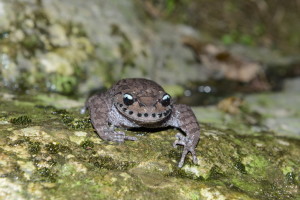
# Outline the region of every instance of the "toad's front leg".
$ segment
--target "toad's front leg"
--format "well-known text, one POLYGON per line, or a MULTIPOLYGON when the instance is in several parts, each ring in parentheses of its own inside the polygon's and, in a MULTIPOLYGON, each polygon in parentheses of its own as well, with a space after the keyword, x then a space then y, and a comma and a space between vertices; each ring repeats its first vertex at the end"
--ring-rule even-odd
POLYGON ((179 162, 178 167, 182 167, 184 163, 186 157, 189 152, 191 153, 193 158, 193 162, 198 165, 198 161, 196 156, 195 149, 198 143, 200 136, 200 128, 196 118, 193 112, 189 106, 178 104, 180 105, 174 105, 172 115, 170 121, 172 126, 173 126, 182 130, 185 135, 181 133, 177 133, 176 136, 176 140, 173 144, 174 148, 176 145, 180 145, 184 146, 184 147, 181 158, 179 162))
POLYGON ((121 143, 125 140, 137 140, 137 138, 136 137, 126 136, 124 132, 119 131, 115 131, 113 126, 109 126, 108 121, 108 115, 110 108, 112 105, 111 101, 110 103, 111 98, 106 98, 108 97, 104 94, 100 94, 92 96, 88 100, 86 106, 89 110, 92 124, 96 130, 97 134, 104 140, 108 141, 112 141, 121 143))

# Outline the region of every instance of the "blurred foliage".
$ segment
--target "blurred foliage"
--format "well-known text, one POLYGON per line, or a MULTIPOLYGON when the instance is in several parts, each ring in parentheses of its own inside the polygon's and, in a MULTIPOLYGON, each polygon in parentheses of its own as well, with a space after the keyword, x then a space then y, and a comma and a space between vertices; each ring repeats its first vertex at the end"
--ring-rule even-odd
POLYGON ((249 1, 231 0, 226 1, 216 0, 207 1, 207 0, 155 0, 147 0, 143 2, 146 13, 154 18, 163 18, 178 23, 186 23, 200 30, 203 34, 213 38, 219 38, 224 44, 229 45, 235 43, 239 43, 247 45, 257 45, 273 48, 277 48, 290 53, 300 50, 300 25, 299 21, 300 17, 300 0, 291 0, 283 2, 279 0, 253 0, 249 1))

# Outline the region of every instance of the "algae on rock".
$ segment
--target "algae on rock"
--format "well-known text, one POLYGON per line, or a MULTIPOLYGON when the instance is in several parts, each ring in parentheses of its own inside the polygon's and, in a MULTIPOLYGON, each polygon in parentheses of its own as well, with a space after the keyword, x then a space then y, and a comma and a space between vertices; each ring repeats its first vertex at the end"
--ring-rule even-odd
MULTIPOLYGON (((201 140, 197 148, 199 165, 194 165, 188 156, 183 168, 179 169, 176 164, 180 158, 181 148, 174 149, 172 145, 176 131, 172 130, 133 132, 128 131, 127 134, 138 136, 138 141, 117 145, 113 143, 102 141, 95 133, 88 120, 88 116, 79 114, 79 109, 58 109, 49 105, 49 100, 38 96, 24 96, 20 98, 9 99, 7 93, 1 93, 0 116, 1 125, 0 130, 1 135, 0 144, 0 175, 1 183, 5 183, 0 191, 0 198, 37 199, 62 198, 67 199, 79 199, 83 198, 96 199, 125 199, 129 198, 143 199, 148 198, 165 199, 261 199, 267 200, 276 199, 299 199, 300 151, 300 141, 296 139, 289 139, 265 132, 258 132, 254 134, 239 134, 234 130, 219 129, 208 124, 202 123, 201 140), (31 119, 31 123, 23 123, 13 124, 10 120, 25 115, 31 119)), ((55 94, 50 100, 56 102, 55 94)), ((56 95, 58 100, 63 97, 56 95)))

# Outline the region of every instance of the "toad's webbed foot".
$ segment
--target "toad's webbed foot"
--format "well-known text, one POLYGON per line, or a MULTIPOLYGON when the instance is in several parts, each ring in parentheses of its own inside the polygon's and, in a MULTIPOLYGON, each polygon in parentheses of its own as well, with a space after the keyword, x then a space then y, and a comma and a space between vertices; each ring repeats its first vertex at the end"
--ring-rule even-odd
POLYGON ((195 150, 195 146, 192 143, 187 137, 180 133, 178 133, 174 136, 177 138, 173 144, 173 147, 176 148, 176 145, 180 145, 184 146, 184 147, 180 161, 178 165, 179 169, 180 168, 183 166, 184 162, 185 159, 189 151, 190 152, 191 152, 193 159, 194 164, 198 164, 198 160, 196 156, 195 150))

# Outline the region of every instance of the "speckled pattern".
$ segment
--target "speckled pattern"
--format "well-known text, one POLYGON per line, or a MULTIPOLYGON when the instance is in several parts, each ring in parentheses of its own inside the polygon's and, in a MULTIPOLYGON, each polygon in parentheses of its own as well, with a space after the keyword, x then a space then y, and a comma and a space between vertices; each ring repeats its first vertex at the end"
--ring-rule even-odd
POLYGON ((184 149, 178 166, 182 167, 186 156, 190 151, 193 158, 193 162, 197 164, 197 159, 195 149, 200 137, 200 128, 196 118, 193 112, 189 106, 180 104, 174 104, 169 94, 166 93, 161 86, 151 80, 135 78, 133 79, 124 79, 119 81, 111 88, 107 92, 95 95, 89 98, 85 106, 89 109, 92 123, 99 136, 104 140, 119 142, 124 142, 124 140, 137 140, 137 137, 126 136, 124 132, 119 131, 115 131, 115 127, 131 128, 138 127, 154 128, 163 127, 174 127, 180 129, 182 133, 176 133, 176 140, 173 144, 174 148, 177 145, 183 145, 184 149))

